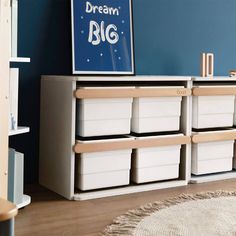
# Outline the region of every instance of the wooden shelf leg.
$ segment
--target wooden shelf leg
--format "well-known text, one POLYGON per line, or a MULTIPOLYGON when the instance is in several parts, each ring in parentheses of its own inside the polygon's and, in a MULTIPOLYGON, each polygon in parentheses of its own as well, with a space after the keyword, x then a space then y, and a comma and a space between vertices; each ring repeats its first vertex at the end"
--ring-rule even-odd
POLYGON ((0 235, 5 236, 14 236, 14 219, 12 219, 7 221, 1 222, 0 223, 0 235))

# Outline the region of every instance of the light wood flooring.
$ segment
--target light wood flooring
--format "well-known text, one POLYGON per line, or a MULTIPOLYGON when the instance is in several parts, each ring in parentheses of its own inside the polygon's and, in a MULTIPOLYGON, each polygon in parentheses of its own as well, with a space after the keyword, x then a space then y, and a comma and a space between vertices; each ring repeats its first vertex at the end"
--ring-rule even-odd
POLYGON ((31 186, 27 189, 27 193, 32 195, 33 202, 31 205, 21 210, 20 211, 16 219, 16 236, 93 236, 97 235, 102 231, 104 227, 112 222, 112 219, 126 212, 127 210, 136 208, 144 204, 173 197, 183 193, 194 193, 206 191, 223 190, 236 190, 236 178, 235 180, 231 180, 207 183, 169 189, 153 191, 107 198, 85 201, 69 201, 64 199, 56 194, 49 191, 39 186, 31 186))

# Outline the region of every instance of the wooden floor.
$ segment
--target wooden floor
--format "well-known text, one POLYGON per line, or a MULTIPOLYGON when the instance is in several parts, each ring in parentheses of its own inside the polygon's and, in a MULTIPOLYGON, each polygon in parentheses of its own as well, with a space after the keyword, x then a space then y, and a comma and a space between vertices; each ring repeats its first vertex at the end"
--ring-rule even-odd
POLYGON ((57 195, 39 186, 31 186, 26 193, 31 194, 33 201, 31 205, 20 211, 16 219, 16 236, 94 236, 99 234, 105 226, 111 223, 112 219, 130 209, 136 208, 144 204, 173 197, 183 193, 195 193, 204 191, 225 190, 236 190, 236 180, 227 180, 229 181, 224 181, 193 185, 171 189, 160 190, 135 194, 85 201, 68 201, 57 195))

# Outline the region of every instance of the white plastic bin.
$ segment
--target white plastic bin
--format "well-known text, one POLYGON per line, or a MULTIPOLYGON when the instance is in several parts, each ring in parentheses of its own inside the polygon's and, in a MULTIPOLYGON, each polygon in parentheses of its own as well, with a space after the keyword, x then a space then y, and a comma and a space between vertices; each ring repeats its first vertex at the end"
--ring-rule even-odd
MULTIPOLYGON (((219 141, 199 143, 193 143, 192 146, 192 174, 197 175, 207 174, 220 172, 231 171, 233 167, 234 144, 234 140, 227 140, 225 141, 219 141)), ((215 134, 223 132, 227 132, 227 131, 213 131, 211 132, 204 132, 194 133, 194 135, 199 134, 215 134)))
MULTIPOLYGON (((120 150, 99 152, 83 153, 77 156, 76 169, 76 187, 81 190, 88 190, 126 185, 128 185, 130 180, 131 157, 132 149, 125 150, 120 150)), ((84 143, 105 142, 117 141, 126 140, 132 140, 133 138, 121 138, 117 139, 112 139, 92 141, 84 141, 84 143)))
MULTIPOLYGON (((139 98, 134 98, 133 107, 132 121, 131 126, 131 130, 136 133, 158 132, 167 131, 175 131, 179 130, 180 122, 181 109, 181 105, 182 97, 178 96, 179 97, 161 97, 139 98)), ((138 87, 141 88, 167 88, 165 87, 138 87)), ((167 87, 169 88, 183 88, 182 86, 174 87, 167 87)))
MULTIPOLYGON (((175 145, 171 146, 156 147, 146 148, 141 148, 135 149, 134 154, 132 160, 132 181, 136 183, 141 183, 157 181, 171 179, 175 179, 179 177, 180 152, 181 145, 175 145)), ((177 135, 164 135, 158 136, 140 137, 136 138, 139 139, 164 138, 170 137, 183 136, 181 133, 177 135)))
MULTIPOLYGON (((131 129, 130 126, 131 126, 132 104, 133 98, 106 98, 102 99, 79 99, 77 102, 77 135, 82 137, 97 136, 112 135, 125 134, 129 134, 131 129)), ((82 89, 95 89, 95 87, 85 87, 82 89)), ((111 89, 111 87, 107 87, 109 88, 104 89, 111 89)), ((112 89, 117 88, 116 86, 112 89)), ((129 86, 125 88, 130 88, 129 86)))
MULTIPOLYGON (((193 108, 192 112, 193 128, 198 128, 198 129, 202 128, 225 127, 229 127, 233 126, 234 108, 234 104, 235 96, 233 95, 223 95, 221 96, 193 96, 193 108)), ((196 87, 203 88, 208 88, 206 87, 212 88, 212 86, 198 86, 196 87)), ((214 86, 215 89, 218 86, 214 86)), ((226 86, 220 86, 223 87, 228 87, 226 86)))

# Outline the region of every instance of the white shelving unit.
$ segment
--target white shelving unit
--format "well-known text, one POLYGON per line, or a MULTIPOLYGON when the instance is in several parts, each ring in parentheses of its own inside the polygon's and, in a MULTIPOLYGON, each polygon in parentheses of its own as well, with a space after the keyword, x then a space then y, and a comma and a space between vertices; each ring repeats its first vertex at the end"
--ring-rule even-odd
POLYGON ((100 190, 88 192, 80 193, 75 193, 73 200, 87 200, 105 197, 117 196, 127 194, 149 191, 157 190, 183 186, 187 185, 187 184, 186 180, 172 180, 168 181, 162 182, 144 184, 134 185, 130 185, 126 187, 121 187, 110 189, 104 190, 100 190))
MULTIPOLYGON (((212 87, 210 88, 214 88, 214 86, 225 86, 235 90, 235 91, 231 91, 232 95, 236 96, 236 77, 223 76, 207 77, 204 78, 202 77, 197 76, 192 78, 192 87, 196 85, 198 86, 202 85, 206 85, 212 87)), ((221 180, 234 179, 236 178, 236 170, 231 170, 233 171, 219 173, 215 173, 202 175, 191 175, 190 182, 191 183, 195 184, 207 182, 217 181, 221 180)), ((217 128, 214 129, 217 131, 217 128)))
MULTIPOLYGON (((15 130, 9 130, 9 137, 23 134, 28 133, 30 132, 30 128, 28 127, 24 127, 20 126, 15 130)), ((27 195, 23 195, 23 198, 21 203, 17 204, 17 207, 18 209, 23 208, 31 203, 31 197, 27 195)))
POLYGON ((8 177, 7 172, 8 174, 8 137, 9 107, 9 98, 8 100, 9 92, 9 77, 10 77, 9 73, 10 43, 11 42, 10 33, 11 25, 10 27, 11 18, 10 11, 11 9, 10 4, 10 0, 0 0, 0 26, 1 30, 0 37, 0 92, 0 115, 1 119, 0 126, 1 133, 0 144, 0 157, 1 155, 0 162, 0 197, 6 199, 7 199, 8 177))
POLYGON ((234 171, 219 173, 206 175, 200 176, 196 176, 192 175, 190 182, 194 184, 209 182, 216 181, 231 179, 236 179, 236 170, 232 170, 234 171))
MULTIPOLYGON (((236 77, 220 77, 208 78, 196 77, 192 79, 190 77, 174 76, 136 76, 114 77, 100 77, 56 76, 43 76, 41 82, 41 115, 40 160, 40 183, 44 186, 71 200, 83 200, 104 197, 155 190, 158 189, 169 188, 186 185, 189 183, 199 183, 236 178, 236 169, 228 172, 203 175, 191 175, 191 143, 182 145, 180 172, 180 178, 175 180, 164 181, 141 184, 131 184, 127 186, 88 191, 80 191, 75 188, 75 161, 77 153, 82 153, 88 151, 94 151, 102 147, 90 146, 79 146, 75 137, 76 131, 76 98, 94 98, 92 93, 85 93, 81 89, 77 90, 77 88, 92 86, 107 86, 111 87, 120 86, 162 86, 167 87, 173 85, 181 85, 190 90, 194 95, 194 85, 205 85, 212 87, 214 92, 221 93, 221 90, 216 90, 213 86, 223 86, 231 93, 236 94, 236 77)), ((181 127, 180 132, 194 141, 194 135, 192 131, 192 96, 183 96, 181 115, 181 127)), ((129 91, 129 94, 138 95, 133 91, 129 91)), ((99 96, 105 96, 100 91, 99 96)), ((125 91, 120 92, 125 96, 125 91)), ((114 145, 110 150, 114 150, 114 145)), ((131 146, 128 148, 135 148, 131 146)))
POLYGON ((31 61, 31 59, 26 57, 11 57, 10 60, 10 62, 13 62, 16 63, 14 62, 19 63, 30 63, 31 61))
MULTIPOLYGON (((16 129, 18 130, 9 130, 9 137, 13 136, 18 135, 24 134, 30 132, 30 128, 28 127, 24 127, 20 126, 16 129)), ((23 208, 30 204, 31 202, 31 197, 27 195, 23 195, 23 198, 21 203, 17 204, 17 207, 18 209, 23 208)))
MULTIPOLYGON (((30 128, 28 127, 24 127, 20 126, 15 130, 9 130, 9 137, 24 134, 30 132, 30 128)), ((27 195, 23 195, 23 198, 21 203, 17 204, 17 207, 18 209, 23 208, 31 203, 31 197, 27 195)), ((31 61, 30 58, 22 57, 11 57, 10 60, 10 62, 19 63, 29 63, 31 61)))
POLYGON ((30 128, 28 127, 18 127, 17 130, 10 130, 9 132, 9 136, 12 136, 26 133, 30 132, 30 128))
MULTIPOLYGON (((0 115, 1 119, 0 126, 1 133, 0 146, 0 184, 0 197, 6 199, 7 199, 8 187, 8 150, 9 136, 25 133, 30 131, 28 127, 20 127, 15 131, 10 131, 10 133, 8 129, 9 115, 9 76, 10 78, 9 72, 10 62, 30 62, 30 58, 10 58, 10 52, 9 48, 11 48, 10 42, 11 42, 11 7, 11 0, 0 0, 0 26, 1 30, 0 39, 0 85, 0 115)), ((22 208, 30 203, 30 198, 31 197, 24 195, 22 203, 17 207, 22 208)))
POLYGON ((23 195, 23 199, 22 203, 17 204, 17 208, 20 209, 25 207, 31 203, 31 197, 27 195, 23 195))
MULTIPOLYGON (((24 134, 30 132, 30 128, 28 127, 24 127, 18 126, 16 130, 9 130, 8 132, 8 136, 10 137, 12 136, 24 134)), ((11 66, 11 63, 30 63, 31 59, 27 57, 20 57, 16 56, 18 57, 10 57, 10 58, 8 62, 11 66)), ((22 203, 18 204, 17 205, 18 209, 22 208, 30 204, 31 200, 31 197, 27 195, 23 195, 22 203)), ((17 37, 17 24, 18 25, 15 21, 13 27, 16 27, 14 30, 16 30, 14 36, 17 37)), ((17 21, 17 18, 14 19, 17 21)), ((12 42, 11 38, 10 41, 11 42, 12 42)), ((17 49, 16 47, 16 51, 17 53, 17 49)), ((16 11, 18 10, 17 8, 16 11)), ((17 43, 17 40, 16 41, 17 43)), ((16 46, 17 48, 17 45, 16 46)))
POLYGON ((130 87, 142 83, 152 86, 160 86, 181 85, 191 93, 191 77, 173 76, 155 76, 99 77, 54 76, 43 76, 41 83, 41 88, 40 147, 39 174, 39 178, 40 184, 70 200, 82 200, 126 194, 187 185, 190 177, 191 153, 191 145, 190 141, 191 129, 191 96, 187 96, 183 95, 182 99, 181 120, 181 127, 180 132, 189 138, 189 143, 182 145, 180 171, 180 178, 173 180, 147 183, 145 184, 131 184, 127 186, 100 190, 87 191, 83 192, 75 189, 75 166, 76 152, 81 150, 76 146, 76 101, 75 92, 78 86, 81 87, 91 85, 115 87, 121 85, 130 87))

